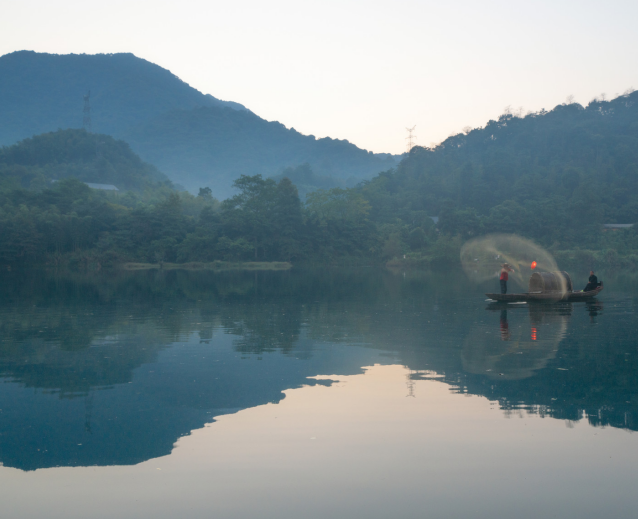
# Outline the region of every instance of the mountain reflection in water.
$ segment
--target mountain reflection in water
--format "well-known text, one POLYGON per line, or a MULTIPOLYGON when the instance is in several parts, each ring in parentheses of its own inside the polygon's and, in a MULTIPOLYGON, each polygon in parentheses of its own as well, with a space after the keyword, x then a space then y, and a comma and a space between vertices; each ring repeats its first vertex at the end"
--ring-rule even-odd
POLYGON ((572 421, 586 417, 592 425, 608 425, 635 430, 638 399, 634 296, 607 288, 605 312, 600 301, 570 304, 485 307, 482 287, 473 287, 457 275, 395 274, 385 271, 339 269, 280 272, 211 272, 159 271, 94 275, 53 275, 42 272, 4 274, 0 286, 0 373, 5 383, 0 386, 0 462, 25 470, 56 466, 133 464, 170 453, 177 439, 227 413, 282 400, 284 390, 315 384, 330 385, 330 380, 309 379, 318 375, 349 375, 361 373, 361 367, 376 364, 402 364, 411 371, 405 394, 411 394, 410 380, 436 377, 456 392, 481 395, 498 402, 507 413, 517 409, 572 421))

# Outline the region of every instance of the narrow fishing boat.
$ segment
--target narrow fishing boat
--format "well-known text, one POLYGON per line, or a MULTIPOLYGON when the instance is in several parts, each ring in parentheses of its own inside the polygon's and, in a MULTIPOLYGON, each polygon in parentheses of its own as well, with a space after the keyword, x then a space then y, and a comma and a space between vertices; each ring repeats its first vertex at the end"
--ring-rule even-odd
POLYGON ((495 293, 486 293, 487 297, 495 301, 510 302, 542 301, 547 302, 567 301, 571 302, 588 300, 596 296, 604 287, 601 281, 594 290, 585 291, 574 291, 571 279, 567 272, 562 271, 560 272, 550 272, 536 273, 532 274, 529 283, 528 292, 522 293, 505 294, 495 293))

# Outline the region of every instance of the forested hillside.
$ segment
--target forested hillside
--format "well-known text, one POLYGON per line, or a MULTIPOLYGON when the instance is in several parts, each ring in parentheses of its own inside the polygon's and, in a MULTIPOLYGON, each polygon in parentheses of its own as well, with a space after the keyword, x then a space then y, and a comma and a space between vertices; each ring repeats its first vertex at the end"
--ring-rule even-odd
POLYGON ((396 169, 382 174, 360 188, 371 205, 371 217, 381 224, 406 225, 409 233, 425 216, 440 216, 439 227, 441 232, 464 239, 489 232, 516 232, 556 248, 599 247, 602 223, 638 223, 638 92, 625 94, 611 101, 594 100, 586 107, 576 104, 561 105, 549 112, 531 113, 523 117, 507 114, 483 127, 450 137, 434 149, 416 147, 396 169))
POLYGON ((309 163, 316 174, 351 182, 369 178, 396 165, 398 159, 391 155, 367 152, 346 141, 306 136, 277 122, 267 122, 237 103, 221 101, 194 89, 165 69, 129 54, 77 55, 55 55, 21 51, 0 57, 0 145, 9 145, 37 134, 68 128, 80 128, 83 124, 83 97, 89 90, 93 131, 126 140, 141 157, 165 172, 172 181, 196 193, 199 187, 210 186, 218 199, 233 195, 231 183, 242 174, 276 175, 286 168, 309 163))
POLYGON ((90 134, 82 130, 60 130, 27 139, 15 145, 0 149, 0 264, 11 266, 68 264, 85 267, 113 265, 127 261, 148 262, 169 262, 267 260, 330 261, 347 258, 363 261, 374 252, 377 242, 375 226, 367 219, 367 206, 361 194, 353 190, 335 190, 310 194, 306 208, 301 202, 296 187, 285 177, 277 181, 256 175, 240 177, 235 183, 238 194, 219 204, 208 187, 200 188, 197 196, 174 190, 171 183, 157 169, 145 163, 123 142, 104 135, 90 134), (85 182, 116 185, 118 192, 91 189, 85 182))
POLYGON ((174 109, 191 109, 198 106, 226 106, 239 109, 245 108, 237 103, 228 103, 203 94, 179 79, 169 71, 129 53, 89 55, 58 55, 20 51, 0 56, 0 145, 8 145, 33 135, 56 130, 60 128, 81 128, 83 123, 83 97, 90 89, 90 96, 93 131, 118 137, 126 129, 133 125, 174 109))
POLYGON ((47 133, 24 140, 12 146, 0 148, 0 182, 4 190, 22 188, 38 191, 50 187, 52 181, 72 177, 88 183, 113 184, 121 191, 130 190, 139 192, 156 189, 162 185, 171 186, 167 177, 153 166, 144 162, 132 151, 127 143, 116 140, 109 136, 70 129, 47 133))
MULTIPOLYGON (((610 101, 595 101, 585 107, 573 104, 521 117, 507 114, 481 128, 451 137, 433 149, 415 148, 398 166, 354 187, 331 187, 341 180, 318 174, 309 163, 285 169, 275 180, 258 174, 242 175, 234 182, 235 195, 219 203, 209 187, 201 184, 197 195, 176 191, 158 170, 142 161, 123 141, 81 130, 58 130, 0 149, 0 265, 73 264, 87 267, 113 265, 128 261, 142 262, 281 261, 327 263, 416 265, 435 268, 459 265, 459 249, 466 240, 486 233, 515 233, 532 239, 551 250, 560 262, 578 262, 587 268, 612 265, 638 266, 638 227, 606 232, 602 223, 638 223, 638 94, 631 93, 610 101), (121 192, 109 193, 92 189, 78 181, 115 184, 121 192), (294 183, 302 185, 302 198, 294 183)), ((260 171, 255 162, 248 172, 260 171)), ((245 110, 241 117, 255 117, 245 110)))

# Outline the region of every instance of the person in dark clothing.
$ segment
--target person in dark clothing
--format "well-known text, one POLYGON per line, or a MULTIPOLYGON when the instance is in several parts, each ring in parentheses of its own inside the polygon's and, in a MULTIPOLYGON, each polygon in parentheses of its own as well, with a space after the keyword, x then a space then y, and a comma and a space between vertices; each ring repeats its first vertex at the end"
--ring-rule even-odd
POLYGON ((501 294, 507 294, 507 282, 509 277, 508 273, 514 271, 507 263, 503 263, 499 279, 500 281, 501 294))
POLYGON ((594 290, 598 287, 598 280, 596 275, 595 275, 593 269, 590 273, 589 281, 585 288, 584 288, 583 292, 594 290))

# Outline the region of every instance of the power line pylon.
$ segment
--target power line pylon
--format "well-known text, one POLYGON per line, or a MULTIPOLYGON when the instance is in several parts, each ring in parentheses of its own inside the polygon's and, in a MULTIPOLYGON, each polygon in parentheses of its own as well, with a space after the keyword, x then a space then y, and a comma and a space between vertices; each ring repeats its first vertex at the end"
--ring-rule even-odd
POLYGON ((407 393, 406 397, 415 397, 415 382, 413 378, 412 379, 413 374, 418 373, 411 369, 407 366, 403 366, 409 371, 406 375, 406 384, 408 391, 408 395, 407 393))
POLYGON ((407 142, 408 140, 407 147, 407 151, 409 154, 411 150, 416 144, 416 135, 413 134, 414 130, 416 127, 416 125, 411 128, 405 128, 408 132, 408 137, 406 137, 407 142))
POLYGON ((91 133, 92 129, 91 126, 90 101, 90 89, 84 97, 83 120, 83 126, 86 132, 91 133))

